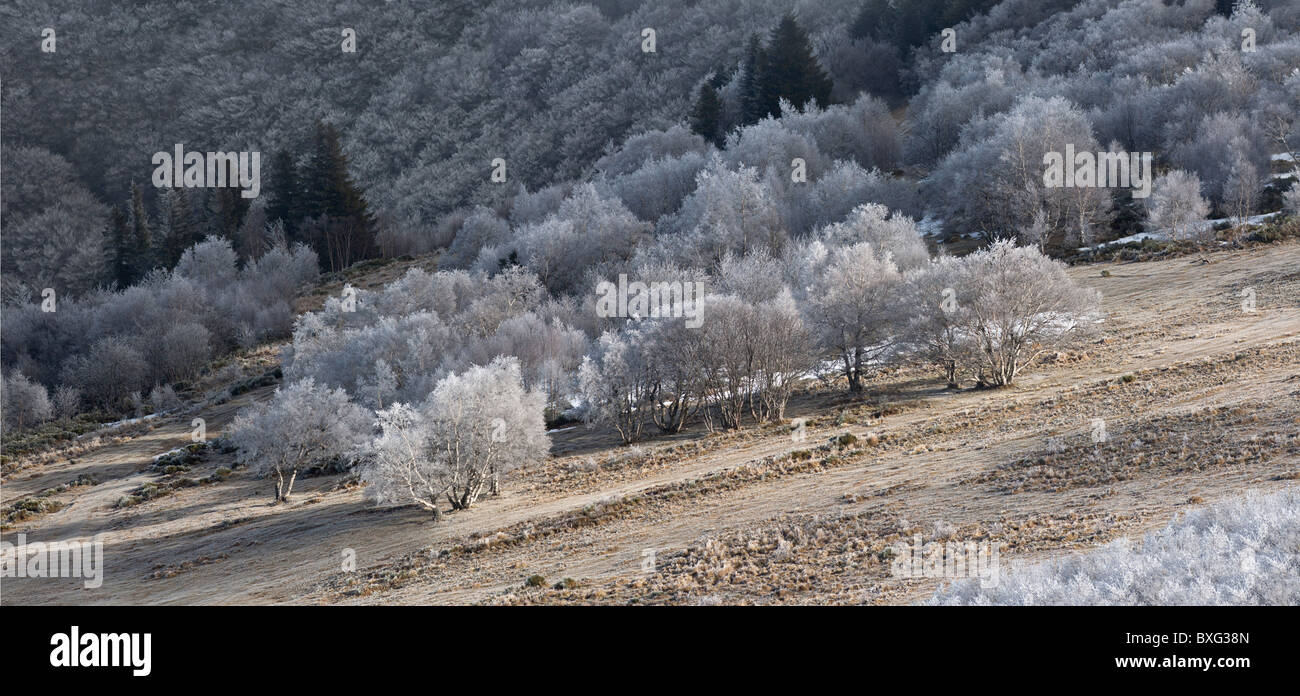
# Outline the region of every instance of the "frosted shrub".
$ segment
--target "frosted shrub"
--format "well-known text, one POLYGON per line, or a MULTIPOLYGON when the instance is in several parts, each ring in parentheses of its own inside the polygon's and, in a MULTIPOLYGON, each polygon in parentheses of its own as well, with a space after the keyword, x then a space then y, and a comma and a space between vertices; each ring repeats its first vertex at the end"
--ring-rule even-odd
POLYGON ((1210 211, 1209 204, 1201 195, 1201 184, 1198 175, 1180 170, 1175 170, 1156 178, 1151 195, 1146 201, 1148 216, 1147 228, 1152 232, 1167 230, 1176 239, 1213 237, 1213 230, 1208 225, 1198 230, 1196 225, 1205 219, 1210 211))
POLYGON ((942 160, 925 183, 926 192, 949 225, 979 232, 990 241, 1009 229, 1029 229, 1040 215, 1048 247, 1089 244, 1092 231, 1108 227, 1113 216, 1111 192, 1103 188, 1044 186, 1044 154, 1063 152, 1069 144, 1080 152, 1101 150, 1085 112, 1062 97, 1047 98, 1027 97, 1009 112, 974 122, 963 132, 962 145, 942 160))
POLYGON ((169 385, 157 385, 151 390, 149 398, 150 405, 154 413, 162 413, 174 411, 182 407, 183 403, 177 395, 173 387, 169 385))
POLYGON ((606 332, 598 340, 591 354, 585 358, 578 372, 579 387, 588 406, 587 417, 589 422, 613 426, 626 444, 639 439, 649 417, 649 400, 654 390, 648 365, 635 332, 606 332))
POLYGON ((237 262, 238 258, 229 241, 215 236, 211 236, 185 251, 174 270, 177 276, 193 280, 203 287, 213 289, 224 288, 234 283, 238 274, 237 262))
POLYGON ((1293 216, 1300 217, 1300 171, 1295 171, 1292 176, 1297 180, 1283 196, 1283 205, 1286 212, 1293 216))
POLYGON ((901 277, 889 254, 880 255, 867 241, 831 250, 814 278, 808 301, 809 319, 819 343, 827 355, 838 363, 853 393, 861 390, 865 373, 873 363, 885 357, 891 349, 893 319, 900 309, 895 297, 901 284, 901 277))
POLYGON ((707 165, 704 155, 691 151, 679 157, 666 157, 648 162, 635 171, 602 179, 599 185, 602 191, 617 197, 641 220, 653 221, 677 211, 686 197, 694 190, 696 175, 707 165))
POLYGON ((914 220, 897 213, 891 213, 885 206, 877 204, 864 204, 856 207, 843 221, 826 226, 818 231, 818 237, 829 247, 869 243, 879 258, 888 258, 902 271, 922 266, 929 261, 929 254, 914 220))
POLYGON ((185 322, 166 328, 158 344, 152 347, 150 358, 152 368, 160 378, 169 382, 184 380, 193 377, 210 356, 210 332, 199 323, 185 322))
POLYGON ((466 218, 440 262, 444 268, 463 268, 469 266, 477 257, 480 249, 485 246, 502 244, 508 242, 510 237, 510 226, 506 221, 498 217, 492 209, 480 205, 466 218))
POLYGON ((1292 489, 1268 495, 1258 494, 1191 511, 1137 543, 1124 538, 1093 552, 1075 555, 1061 560, 1012 568, 995 587, 982 588, 979 581, 963 581, 938 591, 927 603, 942 605, 1300 605, 1300 491, 1292 489))
POLYGON ((647 162, 666 157, 678 157, 692 152, 702 154, 708 152, 708 145, 703 138, 679 124, 666 130, 652 130, 629 137, 620 147, 597 160, 592 169, 614 176, 630 173, 644 166, 647 162))
POLYGON ((2 379, 3 393, 0 397, 2 403, 4 426, 18 430, 37 425, 50 419, 53 414, 53 409, 45 387, 38 383, 28 380, 22 373, 15 370, 2 379))
POLYGON ((62 419, 72 419, 79 411, 81 403, 81 390, 68 386, 61 386, 56 389, 53 400, 54 412, 56 417, 62 419))
POLYGON ((904 326, 906 342, 913 355, 942 369, 948 388, 959 388, 962 372, 972 365, 975 346, 966 325, 969 320, 972 281, 962 260, 954 257, 941 257, 907 275, 904 287, 904 303, 912 319, 904 326))
POLYGON ((696 190, 686 199, 677 215, 660 223, 662 228, 676 232, 670 246, 658 256, 664 259, 708 269, 721 260, 728 251, 742 253, 763 247, 775 254, 785 244, 787 232, 769 180, 760 177, 758 169, 746 166, 732 172, 715 159, 706 169, 700 171, 696 179, 696 190))
POLYGON ((95 342, 85 354, 73 356, 65 364, 62 379, 64 384, 74 385, 82 390, 85 400, 92 405, 112 409, 120 408, 125 398, 132 392, 145 388, 149 368, 143 356, 131 343, 115 336, 101 338, 95 342))

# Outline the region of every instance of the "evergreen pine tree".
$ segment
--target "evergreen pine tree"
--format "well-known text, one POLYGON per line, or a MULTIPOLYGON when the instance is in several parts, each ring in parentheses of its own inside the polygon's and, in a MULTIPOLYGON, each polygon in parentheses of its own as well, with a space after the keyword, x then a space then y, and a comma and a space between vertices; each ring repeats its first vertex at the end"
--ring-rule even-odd
POLYGON ((823 107, 829 104, 832 85, 831 81, 814 56, 808 35, 797 23, 792 15, 786 14, 774 31, 765 55, 759 81, 762 108, 765 114, 780 115, 779 100, 785 98, 798 108, 813 100, 823 107))
POLYGON ((761 85, 760 81, 763 70, 764 52, 758 35, 754 35, 750 38, 742 68, 739 87, 740 97, 741 125, 750 125, 762 119, 768 113, 763 110, 761 85))
POLYGON ((695 104, 692 112, 690 124, 693 131, 717 146, 722 147, 720 122, 721 118, 721 101, 716 89, 708 81, 700 86, 695 104))
POLYGON ((190 240, 193 230, 190 218, 188 201, 183 188, 165 188, 158 194, 153 235, 153 257, 159 266, 169 269, 175 266, 188 246, 194 243, 190 240))
POLYGON ((127 216, 121 207, 113 205, 110 212, 107 232, 105 236, 106 280, 108 284, 121 288, 129 286, 135 277, 131 262, 132 256, 132 248, 127 216))
POLYGON ((154 267, 153 248, 150 226, 144 203, 142 189, 133 181, 131 187, 131 202, 128 220, 129 237, 127 241, 130 255, 126 262, 131 266, 133 280, 142 277, 154 267))
POLYGON ((892 42, 894 30, 897 20, 897 13, 890 0, 867 0, 860 9, 850 29, 850 35, 854 38, 867 38, 879 41, 892 42))
MULTIPOLYGON (((233 186, 217 187, 209 189, 208 202, 208 212, 210 216, 210 233, 214 235, 231 241, 232 245, 236 245, 239 231, 248 212, 251 200, 243 197, 241 188, 233 186)), ((225 181, 237 181, 238 171, 232 166, 227 173, 225 181)), ((229 164, 224 162, 218 166, 226 166, 229 164)))
POLYGON ((343 152, 338 131, 330 124, 317 122, 313 151, 302 173, 302 199, 303 217, 321 220, 322 224, 314 224, 311 238, 307 240, 316 250, 322 262, 327 263, 330 270, 339 270, 372 254, 374 246, 373 222, 364 193, 350 178, 347 157, 343 152))
POLYGON ((267 218, 270 223, 281 219, 286 234, 291 241, 296 239, 297 224, 300 220, 301 215, 299 199, 301 195, 299 184, 297 168, 291 154, 286 150, 280 150, 273 156, 269 173, 269 199, 267 207, 267 218))

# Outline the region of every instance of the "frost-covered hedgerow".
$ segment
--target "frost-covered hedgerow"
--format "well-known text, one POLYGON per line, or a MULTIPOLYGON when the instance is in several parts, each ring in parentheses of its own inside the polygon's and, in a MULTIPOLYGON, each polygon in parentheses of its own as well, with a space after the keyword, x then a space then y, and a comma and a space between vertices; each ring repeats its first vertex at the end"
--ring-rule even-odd
POLYGON ((1189 512, 1161 530, 1149 534, 1138 544, 1123 538, 1094 552, 1076 555, 1063 560, 1015 568, 1002 576, 996 587, 982 588, 979 581, 963 581, 940 591, 926 603, 941 605, 1290 605, 1300 604, 1300 489, 1292 489, 1269 495, 1254 495, 1189 512))

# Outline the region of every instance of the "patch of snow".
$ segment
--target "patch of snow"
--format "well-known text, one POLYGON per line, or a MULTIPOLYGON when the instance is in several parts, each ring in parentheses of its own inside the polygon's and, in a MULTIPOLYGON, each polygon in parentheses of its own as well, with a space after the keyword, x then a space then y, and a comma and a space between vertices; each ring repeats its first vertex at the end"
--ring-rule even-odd
POLYGON ((117 428, 129 425, 132 425, 158 418, 163 414, 158 413, 154 413, 142 417, 119 420, 102 426, 100 430, 117 428))
POLYGON ((165 457, 178 453, 185 451, 185 447, 179 447, 153 456, 153 461, 157 461, 165 457))
MULTIPOLYGON (((1133 242, 1140 242, 1146 239, 1167 240, 1171 238, 1167 229, 1153 232, 1143 232, 1102 243, 1089 247, 1079 247, 1078 251, 1088 251, 1092 249, 1101 249, 1113 245, 1118 245, 1133 242)), ((1211 229, 1221 223, 1231 222, 1231 217, 1200 221, 1191 228, 1198 232, 1211 229)), ((1280 215, 1281 211, 1263 214, 1248 217, 1244 224, 1259 224, 1280 215)))
POLYGON ((1081 247, 1076 250, 1081 251, 1088 251, 1094 249, 1102 249, 1114 245, 1120 245, 1135 242, 1140 242, 1149 239, 1163 240, 1168 238, 1168 234, 1164 232, 1143 232, 1090 246, 1081 247))
POLYGON ((942 235, 943 229, 943 223, 942 219, 935 218, 927 214, 917 225, 918 229, 923 237, 936 237, 942 235))

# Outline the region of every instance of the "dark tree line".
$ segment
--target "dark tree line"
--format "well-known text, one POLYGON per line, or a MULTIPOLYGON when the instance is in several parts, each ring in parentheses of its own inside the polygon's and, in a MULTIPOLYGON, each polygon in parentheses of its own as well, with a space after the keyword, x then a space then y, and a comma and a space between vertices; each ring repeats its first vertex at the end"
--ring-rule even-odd
MULTIPOLYGON (((769 116, 777 117, 781 115, 780 103, 783 99, 800 108, 814 101, 825 108, 830 102, 832 81, 815 56, 808 34, 791 15, 786 15, 772 31, 765 46, 757 34, 750 38, 739 75, 740 126, 749 125, 769 116)), ((720 147, 724 141, 722 112, 723 105, 715 78, 702 84, 697 93, 691 117, 691 126, 694 131, 720 147)))
POLYGON ((267 221, 281 221, 289 241, 301 241, 312 247, 320 259, 323 270, 339 270, 375 254, 375 222, 362 189, 352 179, 348 169, 348 159, 342 148, 338 130, 329 124, 318 121, 307 160, 299 164, 288 151, 277 151, 271 162, 267 221))
POLYGON ((111 208, 105 238, 105 282, 121 289, 136 283, 154 268, 172 269, 187 249, 210 235, 229 240, 242 259, 256 258, 275 242, 306 242, 316 253, 324 270, 338 270, 375 254, 374 223, 363 190, 352 181, 337 129, 318 121, 308 155, 300 165, 288 150, 277 151, 268 164, 265 217, 250 215, 252 204, 237 187, 200 189, 166 188, 158 190, 153 215, 148 214, 143 187, 133 181, 128 203, 111 208))
POLYGON ((157 197, 155 214, 151 217, 147 211, 142 186, 132 181, 128 203, 123 206, 114 206, 110 209, 105 238, 105 282, 110 286, 125 288, 138 281, 155 268, 172 269, 185 249, 202 240, 208 230, 202 218, 192 208, 194 200, 206 207, 202 194, 179 188, 162 189, 157 197))
POLYGON ((850 28, 851 35, 855 38, 866 38, 892 45, 902 53, 923 44, 933 35, 945 28, 951 27, 993 7, 1002 0, 866 0, 850 28))

